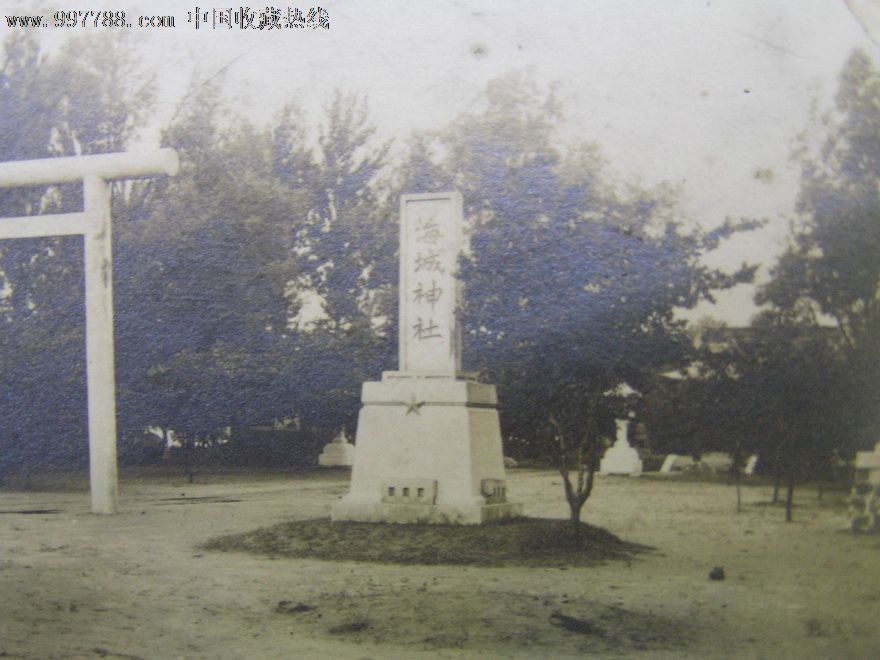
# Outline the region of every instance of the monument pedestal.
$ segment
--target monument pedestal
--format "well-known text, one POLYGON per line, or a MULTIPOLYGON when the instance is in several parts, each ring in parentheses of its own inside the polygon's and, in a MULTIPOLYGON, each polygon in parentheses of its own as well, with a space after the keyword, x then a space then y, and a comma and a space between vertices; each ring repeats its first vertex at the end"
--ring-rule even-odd
POLYGON ((495 387, 449 376, 384 372, 381 382, 364 382, 357 431, 355 459, 349 493, 331 508, 331 519, 370 522, 478 524, 522 515, 522 505, 507 502, 500 428, 495 387))
POLYGON ((600 474, 637 476, 641 474, 643 465, 637 451, 628 444, 628 432, 629 420, 619 420, 617 422, 617 438, 613 446, 606 451, 600 462, 600 474))
POLYGON ((324 467, 349 467, 353 465, 355 448, 352 444, 348 443, 344 433, 340 431, 340 434, 325 446, 318 459, 319 466, 324 467))

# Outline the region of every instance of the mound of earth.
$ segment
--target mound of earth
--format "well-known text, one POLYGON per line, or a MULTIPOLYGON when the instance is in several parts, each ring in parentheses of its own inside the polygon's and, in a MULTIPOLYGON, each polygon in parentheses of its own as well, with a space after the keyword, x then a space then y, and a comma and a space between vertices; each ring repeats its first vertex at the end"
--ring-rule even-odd
POLYGON ((353 561, 396 564, 506 566, 587 566, 611 560, 630 560, 638 553, 652 548, 628 542, 600 528, 582 522, 576 535, 570 522, 556 519, 522 518, 479 526, 439 525, 410 525, 340 522, 332 522, 327 518, 288 522, 243 533, 214 538, 201 546, 204 550, 245 552, 276 557, 309 558, 336 561, 353 561))

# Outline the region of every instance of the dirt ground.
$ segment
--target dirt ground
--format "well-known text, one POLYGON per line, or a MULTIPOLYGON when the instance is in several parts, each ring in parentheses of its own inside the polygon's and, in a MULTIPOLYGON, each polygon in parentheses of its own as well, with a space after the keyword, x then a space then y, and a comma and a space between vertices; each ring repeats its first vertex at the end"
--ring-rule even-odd
MULTIPOLYGON (((880 649, 880 538, 850 535, 845 510, 829 496, 819 503, 814 490, 796 492, 795 522, 785 525, 781 509, 766 505, 771 492, 767 484, 745 487, 743 512, 735 514, 735 491, 729 485, 656 478, 600 478, 583 518, 627 540, 656 548, 629 561, 612 561, 597 567, 482 568, 457 566, 414 566, 274 558, 197 549, 207 539, 283 522, 326 516, 331 503, 346 491, 346 474, 317 472, 273 477, 202 476, 195 485, 182 478, 122 478, 120 515, 92 516, 86 491, 0 492, 0 657, 29 658, 562 658, 589 655, 602 658, 877 658, 880 649), (567 617, 596 624, 590 630, 572 631, 560 624, 567 617), (726 580, 709 580, 709 572, 723 566, 726 580)), ((514 469, 508 473, 508 491, 532 517, 566 517, 567 511, 558 474, 514 469)))

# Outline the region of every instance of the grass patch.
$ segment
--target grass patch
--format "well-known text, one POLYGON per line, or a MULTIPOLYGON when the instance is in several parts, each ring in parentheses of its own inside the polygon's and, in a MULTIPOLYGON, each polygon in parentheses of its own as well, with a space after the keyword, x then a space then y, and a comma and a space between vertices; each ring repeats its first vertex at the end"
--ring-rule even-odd
POLYGON ((331 522, 328 518, 288 522, 239 534, 217 537, 200 546, 203 550, 244 552, 275 557, 310 558, 334 561, 353 561, 392 564, 506 566, 589 566, 611 560, 630 560, 637 554, 653 548, 625 541, 600 528, 581 523, 579 538, 575 536, 569 521, 553 519, 520 518, 484 525, 408 525, 377 523, 331 522))

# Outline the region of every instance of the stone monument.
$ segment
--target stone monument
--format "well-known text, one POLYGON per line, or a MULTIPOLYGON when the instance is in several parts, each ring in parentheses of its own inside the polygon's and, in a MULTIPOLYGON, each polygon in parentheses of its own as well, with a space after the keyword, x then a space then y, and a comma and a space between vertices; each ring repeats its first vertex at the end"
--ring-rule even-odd
POLYGON ((324 467, 349 467, 353 465, 354 459, 354 445, 348 442, 344 430, 340 430, 339 434, 329 443, 325 446, 318 459, 319 466, 324 467))
POLYGON ((682 471, 694 469, 695 465, 692 456, 686 456, 673 454, 669 454, 665 458, 660 470, 661 473, 681 472, 682 471))
POLYGON ((665 458, 660 470, 661 473, 668 473, 672 472, 675 467, 676 460, 678 459, 678 455, 674 454, 668 454, 665 458))
POLYGON ((461 341, 458 315, 463 291, 456 277, 457 261, 464 244, 462 197, 457 193, 402 195, 400 211, 399 371, 383 372, 381 382, 364 382, 355 443, 355 455, 349 493, 332 507, 331 519, 370 522, 475 524, 522 515, 522 505, 508 502, 495 386, 476 382, 461 372, 461 341))
POLYGON ((754 454, 749 456, 749 457, 744 468, 744 474, 748 476, 753 476, 756 470, 759 458, 758 454, 754 454))
POLYGON ((638 476, 642 471, 642 463, 636 450, 629 445, 628 436, 629 419, 616 419, 617 438, 613 446, 606 451, 600 462, 600 474, 638 476))
POLYGON ((713 473, 729 473, 734 463, 734 459, 730 454, 723 452, 704 452, 701 456, 699 463, 702 469, 713 473))
POLYGON ((853 532, 876 533, 880 532, 880 442, 878 442, 873 451, 857 451, 855 462, 855 472, 850 503, 851 528, 853 532))

